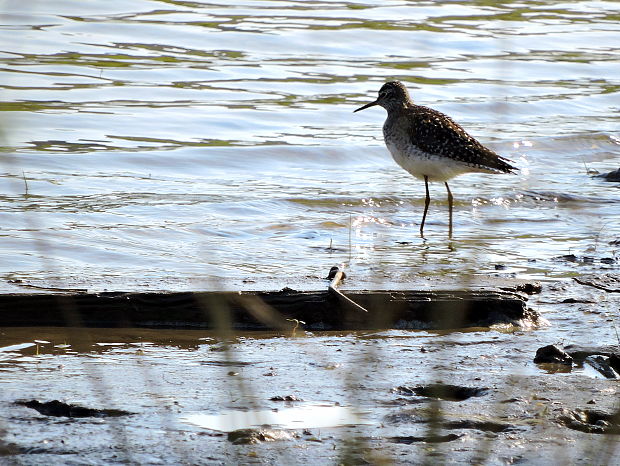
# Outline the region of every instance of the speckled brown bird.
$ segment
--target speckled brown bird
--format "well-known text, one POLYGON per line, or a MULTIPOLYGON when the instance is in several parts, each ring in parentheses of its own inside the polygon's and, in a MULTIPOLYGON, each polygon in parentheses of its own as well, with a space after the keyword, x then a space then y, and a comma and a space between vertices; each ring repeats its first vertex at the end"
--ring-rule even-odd
POLYGON ((379 91, 377 99, 355 110, 355 112, 377 105, 383 107, 387 112, 387 118, 383 127, 384 140, 388 149, 396 162, 413 176, 425 181, 426 195, 424 212, 419 232, 422 236, 430 199, 428 181, 443 181, 447 189, 449 208, 449 236, 452 236, 452 223, 453 197, 447 181, 461 174, 472 172, 495 173, 510 173, 518 169, 508 163, 506 159, 481 144, 448 116, 434 109, 414 104, 406 88, 401 82, 393 81, 384 84, 379 91))

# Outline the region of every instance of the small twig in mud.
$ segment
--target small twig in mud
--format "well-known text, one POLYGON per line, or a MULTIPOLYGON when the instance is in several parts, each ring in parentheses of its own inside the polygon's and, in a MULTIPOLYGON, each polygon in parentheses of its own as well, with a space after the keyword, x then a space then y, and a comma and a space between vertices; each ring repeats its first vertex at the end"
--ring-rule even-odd
POLYGON ((25 195, 28 195, 29 192, 27 180, 25 176, 25 172, 22 170, 22 176, 24 181, 25 187, 25 195))
POLYGON ((340 291, 336 288, 340 283, 346 276, 344 272, 337 267, 332 267, 327 278, 332 280, 331 281, 328 288, 331 292, 335 293, 338 297, 354 307, 359 310, 364 312, 368 312, 365 308, 354 302, 354 301, 347 297, 340 291))
POLYGON ((306 322, 296 319, 286 319, 286 320, 294 323, 295 325, 292 330, 292 337, 295 337, 296 330, 298 329, 299 325, 300 324, 305 325, 306 323, 306 322))
POLYGON ((591 175, 595 175, 599 173, 599 171, 594 169, 591 169, 589 168, 585 159, 582 159, 583 164, 586 171, 586 174, 591 175))
POLYGON ((608 226, 605 224, 597 231, 593 238, 594 240, 594 245, 587 248, 587 251, 597 251, 598 246, 602 232, 606 230, 608 226))

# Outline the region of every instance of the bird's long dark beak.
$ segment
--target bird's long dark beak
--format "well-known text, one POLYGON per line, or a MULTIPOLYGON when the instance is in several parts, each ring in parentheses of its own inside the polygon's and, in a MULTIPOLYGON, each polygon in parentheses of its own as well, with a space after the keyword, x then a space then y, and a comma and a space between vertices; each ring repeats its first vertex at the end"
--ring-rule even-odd
POLYGON ((368 108, 373 106, 378 105, 378 102, 376 101, 369 103, 355 110, 354 109, 354 113, 368 108))

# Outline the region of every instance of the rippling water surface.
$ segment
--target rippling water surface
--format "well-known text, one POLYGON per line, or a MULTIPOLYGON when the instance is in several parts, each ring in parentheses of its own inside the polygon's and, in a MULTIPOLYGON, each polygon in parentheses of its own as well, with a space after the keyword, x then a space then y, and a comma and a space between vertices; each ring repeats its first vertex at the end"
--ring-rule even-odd
POLYGON ((591 176, 619 168, 620 53, 620 16, 617 2, 325 1, 211 2, 163 1, 112 2, 108 1, 3 2, 0 56, 3 146, 0 158, 0 272, 3 290, 17 290, 25 284, 46 287, 102 289, 169 289, 318 287, 331 264, 346 263, 350 286, 365 286, 468 273, 501 273, 542 279, 564 277, 577 273, 617 270, 620 202, 619 186, 591 176), (405 81, 416 101, 448 113, 476 137, 521 167, 518 175, 464 175, 450 184, 456 199, 454 240, 447 239, 447 205, 444 186, 434 184, 425 240, 417 235, 424 202, 424 186, 394 164, 381 139, 384 111, 378 107, 353 115, 352 110, 373 99, 382 82, 393 79, 405 81))

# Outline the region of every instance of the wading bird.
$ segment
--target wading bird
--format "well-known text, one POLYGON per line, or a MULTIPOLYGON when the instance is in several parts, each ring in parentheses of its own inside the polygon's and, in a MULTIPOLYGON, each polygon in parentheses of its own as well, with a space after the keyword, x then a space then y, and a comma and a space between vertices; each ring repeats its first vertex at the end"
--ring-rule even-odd
POLYGON ((353 111, 356 112, 377 105, 383 107, 387 112, 387 118, 383 127, 383 132, 385 143, 395 162, 416 178, 424 180, 426 192, 425 206, 420 229, 422 237, 430 199, 428 181, 443 181, 448 192, 449 214, 449 236, 452 237, 452 225, 453 197, 447 181, 461 174, 472 172, 495 173, 510 173, 517 169, 496 153, 485 147, 448 116, 434 109, 414 104, 406 88, 401 82, 393 81, 384 84, 379 91, 377 99, 353 111))

